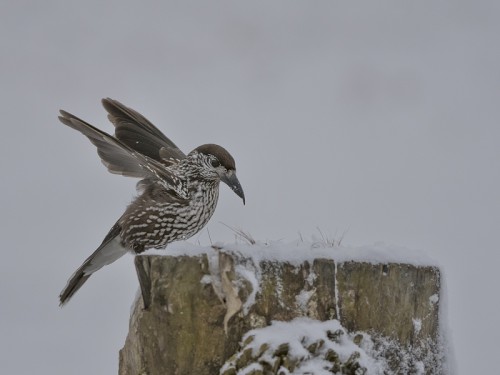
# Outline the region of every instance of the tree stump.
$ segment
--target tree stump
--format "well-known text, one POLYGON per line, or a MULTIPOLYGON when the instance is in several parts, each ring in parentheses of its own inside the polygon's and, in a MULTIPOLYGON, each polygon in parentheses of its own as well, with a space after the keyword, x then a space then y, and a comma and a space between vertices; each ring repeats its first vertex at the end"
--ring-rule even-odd
POLYGON ((370 334, 381 355, 385 356, 392 373, 409 373, 409 366, 424 367, 422 374, 444 374, 440 346, 439 311, 440 273, 437 267, 396 263, 374 264, 356 261, 337 262, 333 259, 320 258, 293 264, 285 261, 263 260, 255 261, 235 251, 216 249, 211 255, 203 254, 192 256, 166 256, 150 255, 136 256, 135 261, 141 289, 132 309, 129 331, 124 347, 120 352, 119 375, 155 374, 170 375, 216 375, 227 361, 238 352, 243 335, 250 330, 269 326, 272 321, 290 321, 299 317, 307 317, 319 321, 338 320, 347 332, 355 333, 361 331, 370 334), (406 355, 405 363, 401 358, 406 355))

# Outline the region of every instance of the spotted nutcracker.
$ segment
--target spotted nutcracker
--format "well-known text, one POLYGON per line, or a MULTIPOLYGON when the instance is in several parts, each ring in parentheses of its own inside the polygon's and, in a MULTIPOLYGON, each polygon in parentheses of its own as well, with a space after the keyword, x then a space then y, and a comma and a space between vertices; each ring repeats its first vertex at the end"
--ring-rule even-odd
POLYGON ((59 296, 61 305, 66 303, 94 272, 118 259, 128 251, 138 254, 150 248, 162 248, 174 241, 187 239, 201 230, 210 219, 216 208, 219 192, 219 182, 223 180, 245 202, 243 190, 236 176, 235 160, 223 147, 213 144, 206 144, 198 147, 186 155, 169 139, 142 115, 117 101, 108 98, 101 101, 108 113, 108 117, 115 127, 115 136, 107 134, 73 115, 61 110, 59 118, 62 123, 82 133, 94 144, 103 163, 111 173, 132 177, 141 178, 137 186, 139 194, 132 202, 111 229, 95 252, 87 258, 71 277, 59 296))

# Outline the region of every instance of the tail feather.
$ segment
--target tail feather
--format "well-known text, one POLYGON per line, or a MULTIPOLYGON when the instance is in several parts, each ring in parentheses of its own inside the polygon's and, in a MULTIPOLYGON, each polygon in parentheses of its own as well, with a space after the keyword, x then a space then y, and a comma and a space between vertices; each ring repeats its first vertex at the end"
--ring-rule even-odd
POLYGON ((59 296, 61 306, 67 303, 72 297, 76 293, 92 274, 104 266, 112 263, 124 255, 128 250, 121 245, 119 234, 121 228, 117 225, 115 225, 108 234, 97 250, 89 257, 85 261, 75 272, 68 281, 65 287, 61 292, 59 296))

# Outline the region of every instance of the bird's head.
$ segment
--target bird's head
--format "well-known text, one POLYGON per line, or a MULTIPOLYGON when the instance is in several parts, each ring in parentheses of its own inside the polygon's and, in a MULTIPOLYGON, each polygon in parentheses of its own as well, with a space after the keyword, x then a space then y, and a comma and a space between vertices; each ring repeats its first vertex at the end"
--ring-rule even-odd
POLYGON ((198 147, 191 152, 189 156, 197 155, 197 163, 201 168, 201 172, 205 178, 222 180, 225 183, 242 199, 245 205, 245 198, 243 190, 236 175, 236 170, 234 158, 221 146, 214 144, 206 144, 198 147))

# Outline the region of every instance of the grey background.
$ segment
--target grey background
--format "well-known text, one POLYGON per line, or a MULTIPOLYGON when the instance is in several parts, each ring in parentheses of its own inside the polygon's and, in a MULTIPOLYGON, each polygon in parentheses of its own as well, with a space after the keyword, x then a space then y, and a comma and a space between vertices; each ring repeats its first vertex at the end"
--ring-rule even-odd
MULTIPOLYGON (((99 101, 104 96, 115 98, 145 114, 185 151, 210 141, 226 146, 236 158, 239 176, 247 197, 246 206, 224 186, 217 212, 208 227, 213 241, 234 241, 234 235, 219 222, 243 228, 258 239, 294 239, 318 234, 316 228, 333 237, 346 232, 344 244, 367 245, 379 240, 426 251, 444 266, 449 296, 448 321, 461 374, 487 373, 500 350, 498 324, 494 320, 500 307, 497 290, 500 171, 499 167, 500 3, 493 1, 414 2, 252 1, 112 2, 4 1, 0 11, 1 155, 2 185, 0 194, 2 253, 0 264, 0 371, 4 374, 117 374, 118 352, 127 334, 129 309, 138 286, 130 255, 96 274, 64 309, 58 308, 57 295, 71 273, 96 247, 134 194, 134 180, 108 174, 87 139, 57 122, 57 110, 63 108, 111 132, 99 101)), ((206 229, 191 241, 210 244, 206 229)))

